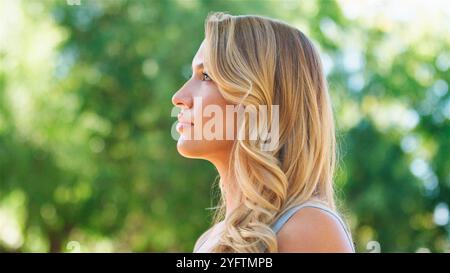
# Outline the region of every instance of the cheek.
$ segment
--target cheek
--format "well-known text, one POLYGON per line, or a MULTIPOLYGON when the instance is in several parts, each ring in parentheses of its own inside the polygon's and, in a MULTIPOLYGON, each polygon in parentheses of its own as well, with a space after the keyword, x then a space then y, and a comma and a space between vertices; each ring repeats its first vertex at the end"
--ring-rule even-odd
POLYGON ((210 105, 217 105, 221 107, 225 107, 226 103, 225 99, 222 96, 220 92, 216 86, 212 84, 207 84, 202 88, 200 88, 200 89, 197 96, 201 98, 202 98, 203 107, 210 105))
MULTIPOLYGON (((210 108, 211 115, 206 116, 204 112, 203 115, 202 122, 204 126, 210 120, 214 119, 216 127, 220 127, 223 132, 224 132, 223 139, 225 139, 225 131, 230 129, 226 127, 234 124, 227 122, 227 106, 229 104, 223 97, 220 92, 217 88, 211 88, 203 97, 203 112, 204 111, 209 107, 213 106, 215 108, 210 108), (220 113, 216 113, 215 109, 216 110, 220 110, 220 113)), ((202 113, 195 113, 201 115, 202 113)))
POLYGON ((233 129, 234 123, 226 121, 226 107, 228 103, 222 96, 219 90, 214 87, 206 87, 199 89, 196 95, 198 101, 194 100, 194 119, 202 119, 201 126, 194 121, 194 130, 190 133, 191 137, 189 141, 183 137, 179 139, 178 145, 178 149, 180 153, 187 157, 200 158, 208 159, 218 153, 225 154, 230 153, 234 140, 234 133, 232 139, 226 139, 226 132, 233 129), (205 138, 205 133, 209 132, 206 127, 208 123, 214 122, 215 129, 221 128, 222 133, 222 137, 218 139, 205 138), (221 113, 216 117, 216 113, 214 110, 211 116, 206 116, 204 111, 209 106, 213 106, 217 109, 220 109, 221 113), (202 136, 202 140, 193 140, 195 130, 202 136), (200 99, 202 108, 197 104, 200 99))

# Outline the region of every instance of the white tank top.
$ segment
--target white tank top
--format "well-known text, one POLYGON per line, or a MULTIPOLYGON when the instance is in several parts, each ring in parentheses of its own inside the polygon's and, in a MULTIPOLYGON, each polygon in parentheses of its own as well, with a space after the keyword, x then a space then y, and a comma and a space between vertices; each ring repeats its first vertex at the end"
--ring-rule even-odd
POLYGON ((335 212, 326 206, 320 203, 312 201, 309 201, 302 204, 293 207, 289 209, 281 215, 271 227, 275 234, 279 232, 284 224, 298 211, 303 208, 310 207, 319 209, 328 213, 338 220, 344 230, 346 234, 347 239, 352 248, 352 251, 355 252, 354 244, 349 231, 348 231, 347 227, 341 217, 335 212))
MULTIPOLYGON (((326 206, 320 203, 312 201, 309 201, 302 204, 293 207, 289 209, 281 215, 271 227, 275 234, 279 232, 284 224, 298 211, 303 208, 310 207, 319 209, 328 213, 338 220, 345 232, 349 243, 352 247, 352 251, 355 252, 354 244, 349 232, 341 217, 335 212, 326 206)), ((194 252, 206 252, 206 250, 202 248, 203 244, 207 241, 206 235, 210 235, 208 234, 212 232, 209 229, 205 234, 201 236, 202 241, 197 244, 194 249, 194 252)))

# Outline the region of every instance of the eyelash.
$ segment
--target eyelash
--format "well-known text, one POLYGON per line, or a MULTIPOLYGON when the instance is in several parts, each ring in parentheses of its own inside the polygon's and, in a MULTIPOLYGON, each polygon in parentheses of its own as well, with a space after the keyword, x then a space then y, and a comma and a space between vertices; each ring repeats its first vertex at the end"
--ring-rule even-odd
POLYGON ((212 80, 208 74, 203 72, 202 73, 202 81, 211 81, 212 80), (209 80, 205 80, 204 77, 205 76, 209 78, 209 80))

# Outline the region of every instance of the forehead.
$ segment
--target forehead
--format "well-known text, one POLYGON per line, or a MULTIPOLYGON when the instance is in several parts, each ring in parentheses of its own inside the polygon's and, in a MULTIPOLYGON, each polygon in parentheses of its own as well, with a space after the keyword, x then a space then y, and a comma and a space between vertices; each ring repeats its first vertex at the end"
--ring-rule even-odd
POLYGON ((205 42, 203 41, 200 46, 194 57, 192 62, 192 66, 194 67, 198 66, 202 64, 204 59, 204 52, 205 42))

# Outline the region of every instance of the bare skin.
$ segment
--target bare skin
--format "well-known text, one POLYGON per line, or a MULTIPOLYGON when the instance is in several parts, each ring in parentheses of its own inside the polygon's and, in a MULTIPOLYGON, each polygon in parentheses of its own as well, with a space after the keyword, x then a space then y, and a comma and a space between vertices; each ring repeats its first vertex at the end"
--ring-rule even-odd
MULTIPOLYGON (((227 103, 220 93, 218 87, 210 77, 202 64, 204 56, 204 41, 192 60, 193 76, 173 95, 172 103, 182 109, 181 121, 186 123, 179 128, 180 138, 177 144, 177 148, 180 154, 189 158, 200 158, 210 161, 216 168, 220 176, 220 182, 225 192, 226 210, 225 220, 241 202, 235 186, 235 178, 228 168, 233 141, 229 140, 187 140, 185 128, 191 126, 195 128, 196 124, 191 124, 198 113, 194 113, 194 97, 202 97, 204 106, 214 103, 224 109, 227 103)), ((277 235, 279 252, 352 252, 352 248, 347 240, 345 231, 336 219, 327 213, 315 208, 305 208, 295 213, 284 225, 277 235)), ((196 244, 196 252, 208 252, 217 241, 224 228, 224 220, 204 233, 198 240, 196 244)), ((209 119, 203 118, 203 125, 209 119)))
MULTIPOLYGON (((229 162, 229 158, 231 153, 233 142, 232 140, 191 140, 187 140, 186 131, 180 128, 180 138, 177 144, 177 148, 180 154, 189 158, 200 158, 210 161, 216 168, 220 176, 220 182, 225 191, 226 209, 226 217, 228 217, 231 213, 239 204, 238 196, 233 186, 235 181, 233 173, 228 170, 229 162)), ((173 104, 181 108, 182 110, 181 120, 187 122, 193 122, 196 115, 202 115, 199 113, 194 113, 194 97, 202 97, 203 107, 213 104, 217 105, 225 110, 227 103, 220 93, 218 87, 209 76, 203 64, 204 59, 204 41, 192 60, 193 74, 192 76, 174 95, 172 99, 173 104)), ((204 125, 210 118, 203 118, 204 125)), ((194 130, 202 128, 196 128, 194 123, 194 130)), ((225 126, 225 122, 220 126, 225 126)))
POLYGON ((328 213, 316 208, 308 207, 300 210, 293 215, 283 226, 279 232, 277 237, 279 248, 279 252, 293 252, 297 253, 306 252, 315 252, 319 253, 322 252, 351 253, 353 251, 344 229, 337 219, 328 213))

